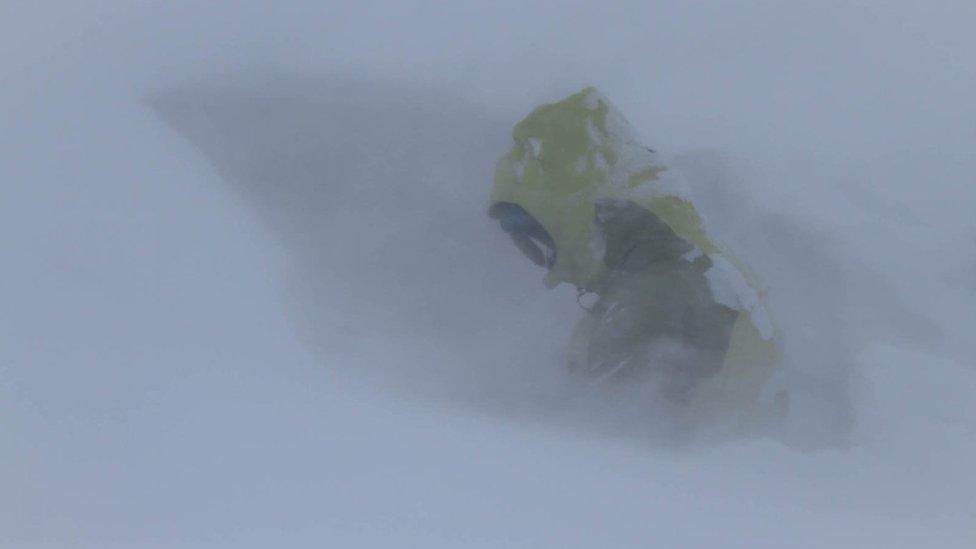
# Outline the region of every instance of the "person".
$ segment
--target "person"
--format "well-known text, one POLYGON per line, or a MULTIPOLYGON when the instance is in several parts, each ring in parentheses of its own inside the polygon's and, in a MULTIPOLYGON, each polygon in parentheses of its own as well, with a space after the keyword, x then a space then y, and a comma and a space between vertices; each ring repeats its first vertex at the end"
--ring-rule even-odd
POLYGON ((644 146, 623 116, 595 88, 589 87, 561 101, 539 106, 513 128, 514 146, 498 161, 488 211, 528 259, 547 270, 544 283, 551 288, 564 283, 576 286, 579 301, 591 301, 573 331, 568 357, 568 370, 594 383, 632 386, 638 384, 655 387, 652 394, 686 425, 720 425, 733 432, 754 432, 769 426, 788 412, 788 393, 774 384, 782 363, 778 337, 755 280, 741 261, 710 238, 678 174, 662 166, 656 152, 644 146))

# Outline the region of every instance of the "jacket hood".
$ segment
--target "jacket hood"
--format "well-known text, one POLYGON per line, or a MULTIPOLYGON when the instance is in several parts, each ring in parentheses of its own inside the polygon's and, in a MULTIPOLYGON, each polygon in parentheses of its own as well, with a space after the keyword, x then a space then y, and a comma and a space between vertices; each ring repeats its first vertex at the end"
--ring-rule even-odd
POLYGON ((605 273, 603 240, 594 225, 596 202, 603 199, 632 200, 653 212, 679 235, 708 253, 716 249, 701 229, 701 222, 686 196, 681 180, 661 165, 655 152, 643 145, 632 127, 609 101, 593 87, 589 87, 561 101, 540 106, 515 126, 513 133, 514 145, 497 165, 490 199, 492 205, 507 202, 519 205, 537 219, 552 236, 558 251, 557 258, 546 277, 546 283, 550 288, 566 281, 582 288, 595 288, 605 273))

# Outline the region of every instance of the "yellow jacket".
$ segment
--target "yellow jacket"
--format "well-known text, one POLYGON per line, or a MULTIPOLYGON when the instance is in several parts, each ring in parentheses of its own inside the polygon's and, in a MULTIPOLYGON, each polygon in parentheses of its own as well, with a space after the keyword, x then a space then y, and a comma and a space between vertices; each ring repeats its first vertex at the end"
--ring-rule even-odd
POLYGON ((549 287, 570 282, 581 292, 594 293, 600 298, 575 327, 569 358, 571 370, 599 378, 632 379, 654 378, 663 385, 663 396, 696 422, 718 420, 738 430, 749 430, 786 411, 787 393, 770 384, 781 364, 777 335, 754 278, 740 261, 710 238, 679 176, 661 165, 655 152, 644 146, 621 114, 594 88, 587 88, 561 101, 538 107, 513 128, 514 145, 498 164, 490 197, 492 207, 515 204, 525 211, 547 231, 555 252, 544 280, 549 287))

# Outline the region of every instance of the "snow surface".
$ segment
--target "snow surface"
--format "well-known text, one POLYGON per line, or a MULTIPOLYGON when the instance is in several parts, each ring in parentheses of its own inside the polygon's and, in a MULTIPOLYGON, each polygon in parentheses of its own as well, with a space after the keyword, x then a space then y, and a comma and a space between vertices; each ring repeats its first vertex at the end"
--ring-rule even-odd
POLYGON ((764 339, 771 339, 775 335, 772 323, 757 291, 749 285, 744 276, 730 261, 720 254, 711 254, 712 266, 705 272, 705 276, 709 283, 709 287, 716 302, 736 310, 749 312, 754 324, 764 339))
POLYGON ((0 243, 4 256, 0 342, 0 548, 208 547, 973 547, 976 542, 976 343, 976 228, 972 219, 976 72, 969 70, 973 2, 801 2, 484 4, 189 2, 6 2, 0 10, 0 243), (508 144, 511 125, 537 104, 563 97, 587 84, 598 85, 693 187, 712 231, 744 257, 768 289, 772 313, 809 398, 794 402, 801 423, 791 445, 766 439, 684 451, 660 446, 620 422, 606 402, 567 405, 559 355, 578 311, 571 291, 543 291, 538 276, 483 213, 491 168, 508 144), (830 417, 851 436, 847 447, 803 450, 830 417))

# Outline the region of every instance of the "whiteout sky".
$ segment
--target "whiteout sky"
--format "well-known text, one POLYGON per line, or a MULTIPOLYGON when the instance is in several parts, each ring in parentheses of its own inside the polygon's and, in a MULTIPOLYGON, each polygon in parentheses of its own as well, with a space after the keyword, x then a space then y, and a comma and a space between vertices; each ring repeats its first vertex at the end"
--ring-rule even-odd
POLYGON ((972 547, 976 540, 976 346, 970 334, 976 323, 976 155, 976 76, 973 2, 674 2, 621 3, 7 2, 0 7, 0 392, 0 547, 637 547, 972 547), (590 84, 598 86, 669 162, 686 173, 712 232, 750 262, 766 285, 791 358, 810 396, 793 437, 676 451, 653 444, 606 403, 570 398, 559 357, 577 311, 570 288, 551 291, 484 214, 491 171, 513 124, 539 103, 557 99, 590 84), (813 451, 841 431, 849 444, 813 451))

